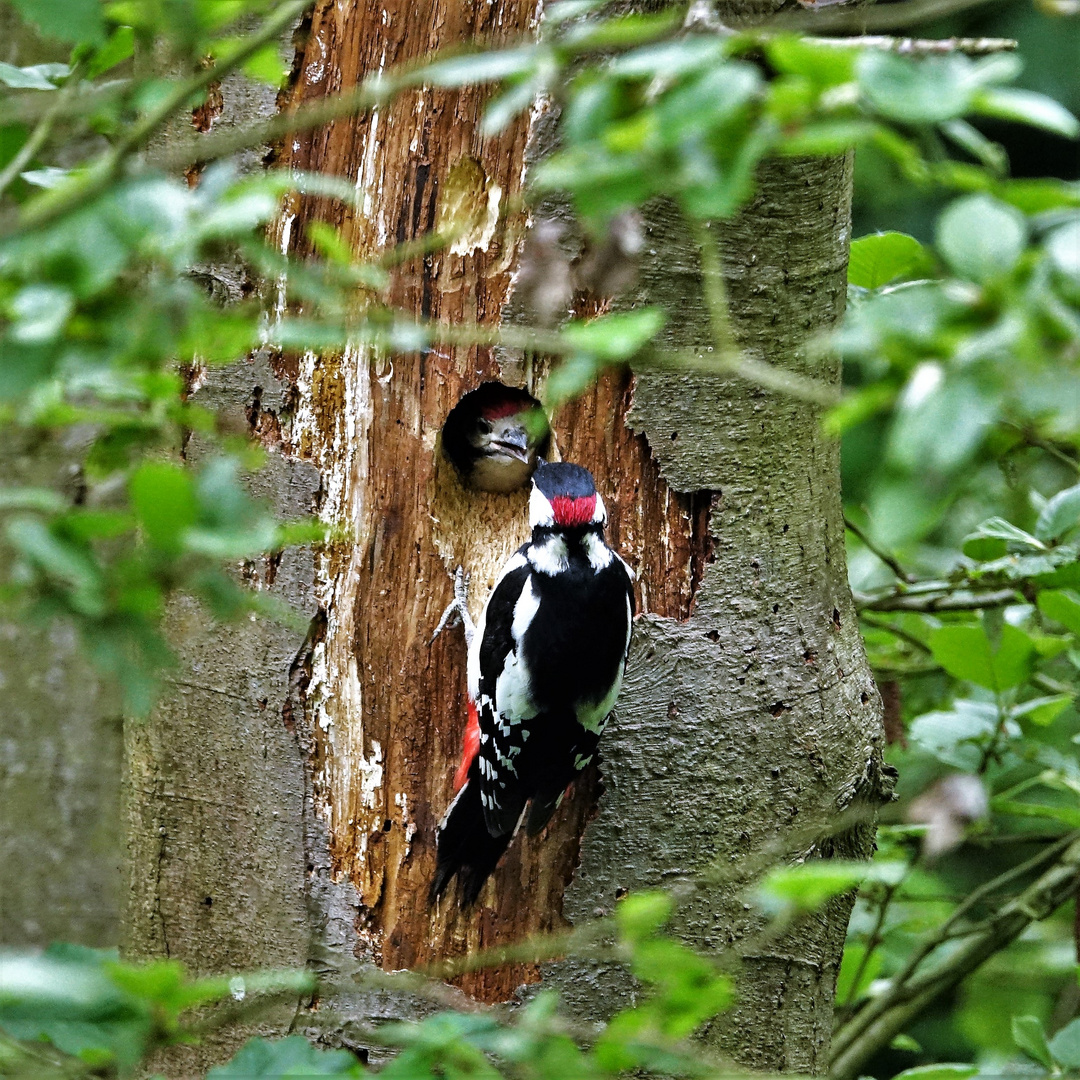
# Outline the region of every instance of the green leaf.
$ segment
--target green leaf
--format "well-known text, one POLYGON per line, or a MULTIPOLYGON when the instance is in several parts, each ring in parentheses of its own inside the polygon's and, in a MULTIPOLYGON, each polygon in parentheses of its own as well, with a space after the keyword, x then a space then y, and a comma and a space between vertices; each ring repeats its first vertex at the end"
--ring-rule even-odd
POLYGON ((1016 1046, 1049 1070, 1053 1067, 1052 1059, 1048 1048, 1044 1029, 1041 1021, 1036 1016, 1017 1016, 1012 1018, 1012 1033, 1016 1046))
POLYGON ((996 725, 997 711, 993 706, 983 703, 960 700, 951 711, 933 711, 917 717, 909 726, 910 740, 938 760, 961 769, 975 769, 981 756, 978 745, 991 735, 996 725))
POLYGON ((502 80, 512 76, 521 76, 534 71, 540 55, 537 47, 529 46, 520 48, 498 51, 473 53, 437 60, 419 69, 408 78, 410 83, 455 87, 502 80))
POLYGON ((970 76, 971 64, 966 58, 958 56, 928 58, 920 62, 907 59, 888 51, 866 50, 858 57, 856 68, 859 84, 870 104, 883 116, 905 123, 932 124, 963 115, 970 107, 974 89, 970 76))
POLYGON ((978 1067, 974 1065, 957 1063, 942 1063, 915 1067, 896 1074, 892 1080, 965 1080, 976 1075, 979 1071, 978 1067))
POLYGON ((1080 1068, 1080 1019, 1074 1019, 1057 1033, 1049 1042, 1049 1050, 1055 1060, 1068 1068, 1080 1068))
POLYGON ((94 55, 87 68, 87 79, 94 79, 133 56, 134 50, 134 29, 130 26, 118 26, 109 38, 94 55))
POLYGON ((758 897, 766 911, 777 911, 789 906, 801 911, 814 910, 831 897, 850 890, 865 880, 871 864, 863 862, 847 862, 835 859, 812 859, 800 865, 776 867, 767 874, 758 890, 758 897))
POLYGON ((818 86, 827 87, 851 82, 855 76, 855 63, 857 54, 854 50, 834 47, 809 37, 789 36, 785 35, 766 42, 765 49, 772 66, 780 72, 805 76, 818 86))
POLYGON ((561 335, 567 342, 572 350, 592 354, 609 361, 629 359, 660 331, 667 319, 663 308, 654 306, 641 308, 633 311, 610 314, 584 322, 571 322, 563 330, 561 335))
POLYGON ((1014 208, 983 194, 976 194, 954 201, 939 218, 936 237, 937 246, 948 263, 959 276, 981 283, 1010 274, 1019 260, 1027 241, 1027 226, 1023 215, 1014 208))
POLYGON ((1009 623, 1005 623, 1002 627, 998 648, 993 660, 994 675, 997 690, 1009 689, 1020 685, 1028 680, 1033 672, 1037 654, 1035 644, 1030 635, 1009 623))
POLYGON ((1035 528, 1035 534, 1041 541, 1059 540, 1080 523, 1080 484, 1058 492, 1045 505, 1039 515, 1035 528))
POLYGON ((660 890, 646 890, 633 893, 627 896, 616 906, 615 917, 621 937, 630 942, 639 942, 653 935, 670 919, 673 909, 673 902, 669 894, 660 890))
POLYGON ((984 115, 1022 123, 1048 131, 1069 139, 1076 138, 1080 131, 1080 122, 1067 108, 1048 96, 1028 90, 1013 88, 994 87, 983 90, 976 94, 973 103, 974 110, 984 115))
POLYGON ((1032 699, 1015 708, 1012 713, 1014 717, 1027 719, 1038 726, 1047 727, 1073 703, 1073 697, 1070 693, 1032 699))
POLYGON ((1051 261, 1059 271, 1080 286, 1080 218, 1052 231, 1046 243, 1046 251, 1051 261))
POLYGON ((901 232, 880 232, 853 240, 851 245, 848 272, 849 283, 866 289, 876 289, 900 278, 919 275, 933 267, 932 255, 914 238, 901 232))
POLYGON ((243 70, 247 76, 255 81, 262 82, 276 88, 283 84, 288 74, 288 69, 281 56, 277 43, 269 43, 244 61, 243 70))
POLYGON ((1010 553, 1025 553, 1045 551, 1045 546, 1038 539, 999 517, 995 517, 982 522, 975 531, 964 538, 962 550, 967 557, 983 562, 1001 558, 1010 553))
MULTIPOLYGON (((57 90, 56 86, 45 73, 42 68, 53 65, 42 65, 27 67, 18 67, 0 61, 0 82, 14 89, 57 90)), ((65 72, 69 70, 64 66, 65 72)))
POLYGON ((1036 652, 1034 642, 1027 633, 1007 623, 1002 628, 998 649, 995 653, 982 626, 948 626, 936 629, 929 640, 933 657, 949 674, 992 690, 1003 690, 1019 685, 1029 677, 1033 669, 1036 652))
POLYGON ((696 70, 717 68, 724 62, 725 45, 721 38, 710 35, 692 35, 670 41, 647 45, 627 52, 610 63, 609 70, 620 77, 644 78, 659 75, 670 78, 696 70))
POLYGON ((1039 593, 1037 601, 1038 608, 1044 615, 1066 627, 1073 634, 1080 635, 1080 603, 1068 592, 1061 590, 1043 591, 1039 593))
POLYGON ((923 1049, 922 1045, 908 1034, 902 1033, 894 1037, 891 1041, 889 1045, 891 1049, 917 1053, 921 1053, 923 1049))
POLYGON ((1072 828, 1080 827, 1080 810, 1070 806, 1023 802, 998 797, 991 800, 991 808, 995 813, 1006 814, 1021 817, 1058 821, 1072 828))
POLYGON ((87 42, 100 45, 105 39, 105 25, 101 0, 12 0, 22 17, 35 24, 45 36, 73 43, 87 42))
POLYGON ((346 1050, 317 1050, 303 1036, 295 1035, 277 1041, 255 1038, 248 1041, 228 1063, 209 1070, 206 1080, 252 1080, 257 1077, 266 1080, 282 1080, 315 1076, 335 1076, 360 1077, 365 1072, 356 1057, 346 1050))
POLYGON ((133 510, 150 543, 163 551, 178 552, 183 545, 183 533, 194 525, 198 517, 198 506, 190 476, 181 467, 161 462, 146 462, 136 471, 129 483, 129 495, 133 510))
POLYGON ((930 647, 935 660, 951 675, 990 689, 996 688, 991 644, 982 626, 946 626, 938 629, 930 636, 930 647))

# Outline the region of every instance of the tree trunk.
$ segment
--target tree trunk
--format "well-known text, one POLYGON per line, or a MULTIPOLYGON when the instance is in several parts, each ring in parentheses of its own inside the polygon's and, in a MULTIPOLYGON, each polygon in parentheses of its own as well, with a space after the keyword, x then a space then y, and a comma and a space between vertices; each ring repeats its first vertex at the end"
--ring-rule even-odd
MULTIPOLYGON (((344 972, 356 961, 396 970, 607 913, 626 889, 688 882, 713 867, 715 883, 686 890, 677 929, 695 947, 740 958, 740 1003, 708 1036, 735 1060, 761 1069, 814 1071, 825 1066, 834 982, 851 901, 837 901, 778 941, 761 938, 761 920, 740 892, 765 862, 797 854, 868 853, 870 832, 840 819, 858 803, 880 798, 880 713, 846 583, 837 446, 821 434, 819 408, 708 372, 611 374, 552 419, 560 456, 590 467, 610 508, 610 539, 638 572, 640 610, 625 690, 603 744, 602 778, 589 773, 540 838, 519 837, 471 914, 425 901, 434 865, 434 825, 446 805, 465 720, 464 644, 457 632, 430 640, 458 564, 470 571, 478 608, 500 564, 526 535, 526 495, 470 495, 438 453, 438 429, 461 394, 492 377, 537 389, 545 371, 489 349, 444 348, 379 361, 361 349, 295 358, 259 356, 200 390, 201 401, 244 410, 254 433, 281 455, 260 483, 293 513, 317 490, 320 514, 353 530, 310 562, 301 552, 251 571, 256 580, 316 612, 306 642, 263 625, 216 631, 190 605, 176 605, 173 631, 193 669, 148 724, 128 739, 132 894, 127 948, 136 956, 170 954, 206 971, 309 961, 344 972)), ((303 251, 305 225, 316 218, 338 224, 361 260, 424 234, 454 214, 472 224, 450 249, 408 262, 394 277, 394 302, 423 317, 497 323, 509 306, 526 219, 491 213, 520 194, 534 114, 492 139, 477 132, 487 90, 420 90, 375 113, 286 141, 280 163, 349 176, 366 195, 362 212, 297 200, 280 223, 281 247, 303 251)), ((733 322, 739 341, 753 356, 836 384, 840 367, 806 359, 804 343, 843 312, 852 161, 770 163, 753 206, 721 233, 733 322)), ((535 4, 503 0, 488 5, 323 2, 317 4, 294 70, 293 102, 348 88, 372 72, 475 39, 501 41, 534 28, 535 4)), ((671 344, 707 345, 696 249, 670 206, 652 212, 639 298, 669 307, 671 344)), ((623 970, 571 959, 544 968, 520 963, 461 977, 462 989, 494 1002, 543 977, 580 1017, 609 1015, 631 992, 623 970)), ((383 995, 300 1012, 288 1022, 333 1041, 352 1017, 413 1014, 411 1003, 383 995)), ((239 1034, 171 1061, 177 1075, 225 1052, 239 1034)))

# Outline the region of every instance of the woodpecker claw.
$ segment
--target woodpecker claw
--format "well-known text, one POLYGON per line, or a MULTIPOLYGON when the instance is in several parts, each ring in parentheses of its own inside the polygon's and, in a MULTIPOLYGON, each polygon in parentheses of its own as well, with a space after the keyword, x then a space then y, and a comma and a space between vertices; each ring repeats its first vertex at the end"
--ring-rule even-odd
POLYGON ((475 631, 475 626, 468 609, 469 574, 459 565, 454 574, 454 598, 444 611, 429 644, 433 643, 440 633, 446 628, 458 622, 463 626, 467 647, 471 647, 475 631))

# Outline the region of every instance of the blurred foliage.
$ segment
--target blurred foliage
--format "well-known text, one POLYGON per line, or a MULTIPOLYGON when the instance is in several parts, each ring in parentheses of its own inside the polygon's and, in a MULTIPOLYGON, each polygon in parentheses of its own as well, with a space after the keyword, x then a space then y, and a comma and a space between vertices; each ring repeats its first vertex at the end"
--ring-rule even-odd
MULTIPOLYGON (((81 439, 78 491, 6 486, 0 493, 6 566, 2 597, 35 616, 72 618, 98 663, 122 678, 132 710, 149 707, 154 669, 167 657, 158 624, 173 591, 195 593, 222 617, 269 606, 236 583, 237 562, 318 535, 312 524, 283 526, 246 496, 240 473, 258 462, 250 441, 188 398, 207 368, 257 350, 317 350, 362 343, 372 355, 416 353, 438 342, 499 344, 561 357, 546 389, 549 406, 581 391, 607 364, 694 363, 831 406, 824 421, 842 440, 852 577, 871 661, 883 690, 901 795, 871 866, 815 863, 766 875, 754 899, 780 926, 838 892, 861 889, 838 989, 837 1075, 889 1074, 908 1064, 925 1080, 1027 1068, 1055 1073, 1079 1068, 1076 961, 1064 904, 1080 880, 1080 717, 1074 703, 1080 627, 1080 190, 1074 177, 1014 179, 987 132, 1020 122, 1066 144, 1079 128, 1068 109, 1044 94, 1046 69, 1025 87, 1013 55, 911 57, 762 30, 681 33, 683 9, 610 18, 591 0, 550 4, 538 38, 500 51, 436 57, 422 70, 386 73, 340 107, 343 115, 410 85, 497 83, 484 126, 496 132, 545 92, 561 105, 559 149, 534 172, 529 200, 556 194, 573 205, 588 241, 599 251, 647 199, 672 197, 699 239, 714 342, 691 357, 668 354, 655 343, 666 313, 645 306, 589 320, 500 328, 424 323, 394 310, 388 300, 391 269, 411 252, 391 249, 362 266, 332 227, 315 223, 306 259, 282 253, 265 235, 291 190, 355 204, 364 195, 346 178, 240 173, 228 161, 244 140, 193 139, 187 164, 206 163, 193 187, 156 168, 147 145, 233 69, 276 86, 286 73, 275 42, 306 3, 247 0, 17 0, 16 9, 45 36, 73 45, 66 59, 0 67, 0 419, 12 429, 81 439), (832 154, 857 146, 860 192, 913 188, 932 212, 915 228, 864 235, 852 245, 849 317, 821 347, 844 357, 845 394, 744 357, 731 340, 712 220, 730 217, 753 193, 755 169, 765 156, 832 154), (207 265, 229 265, 238 287, 225 305, 205 287, 207 265), (151 51, 171 77, 135 73, 134 49, 151 51), (181 462, 192 432, 209 448, 196 471, 181 462), (907 1003, 933 990, 914 1014, 907 1003)), ((714 966, 660 933, 668 902, 650 894, 619 905, 617 952, 648 992, 600 1031, 575 1030, 543 995, 516 1013, 447 1014, 367 1033, 399 1051, 386 1076, 614 1076, 638 1070, 697 1076, 718 1068, 680 1043, 728 1004, 732 987, 714 966)), ((189 981, 174 964, 133 970, 98 956, 66 952, 9 961, 0 987, 1 1061, 55 1075, 128 1073, 148 1050, 197 1034, 185 1010, 248 994, 247 983, 189 981)), ((251 1043, 214 1075, 362 1074, 360 1062, 292 1040, 251 1043)), ((570 279, 549 250, 545 274, 570 279)))
MULTIPOLYGON (((642 893, 623 899, 609 928, 609 956, 626 964, 642 989, 637 1002, 597 1028, 576 1028, 557 1013, 555 995, 543 992, 515 1012, 493 1008, 467 1013, 436 1011, 417 1023, 383 1023, 364 1032, 368 1043, 400 1051, 376 1073, 391 1080, 444 1080, 451 1077, 497 1078, 506 1075, 548 1080, 600 1080, 629 1075, 719 1076, 721 1064, 682 1041, 732 1002, 731 980, 715 966, 662 932, 671 914, 671 900, 663 893, 642 893)), ((220 1024, 255 1015, 270 1002, 310 996, 317 989, 313 976, 300 972, 261 972, 228 978, 191 979, 174 960, 139 966, 120 963, 109 953, 69 946, 54 946, 39 956, 0 954, 0 1074, 57 1078, 132 1076, 153 1051, 197 1039, 220 1024)), ((252 1039, 226 1064, 210 1070, 208 1079, 371 1075, 356 1055, 346 1050, 317 1049, 301 1036, 278 1040, 252 1039)), ((408 973, 372 975, 381 987, 439 999, 438 987, 408 973)))

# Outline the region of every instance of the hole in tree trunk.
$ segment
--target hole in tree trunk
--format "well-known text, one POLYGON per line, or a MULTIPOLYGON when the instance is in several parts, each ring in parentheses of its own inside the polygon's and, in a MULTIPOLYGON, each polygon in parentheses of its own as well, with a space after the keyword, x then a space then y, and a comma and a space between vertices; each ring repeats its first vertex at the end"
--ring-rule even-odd
POLYGON ((538 460, 546 456, 550 448, 551 437, 547 419, 539 402, 526 390, 494 381, 490 381, 463 395, 447 416, 441 435, 441 453, 450 461, 463 485, 469 490, 504 494, 525 488, 538 460))

